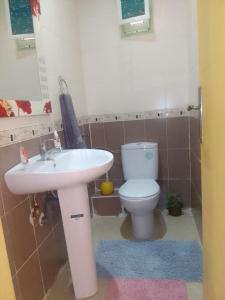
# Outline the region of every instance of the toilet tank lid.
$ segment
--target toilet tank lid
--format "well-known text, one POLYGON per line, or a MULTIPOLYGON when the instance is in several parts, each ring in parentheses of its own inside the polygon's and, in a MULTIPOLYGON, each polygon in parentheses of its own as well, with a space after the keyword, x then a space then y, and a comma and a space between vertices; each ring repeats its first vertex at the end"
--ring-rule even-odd
POLYGON ((138 142, 136 143, 131 143, 122 145, 121 147, 123 150, 130 149, 148 149, 157 148, 158 146, 158 144, 153 142, 138 142))

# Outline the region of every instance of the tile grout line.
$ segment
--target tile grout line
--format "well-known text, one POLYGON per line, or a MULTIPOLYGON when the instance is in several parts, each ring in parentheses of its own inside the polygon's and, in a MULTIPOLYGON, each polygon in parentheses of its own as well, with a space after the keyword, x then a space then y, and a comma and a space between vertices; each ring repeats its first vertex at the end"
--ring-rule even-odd
POLYGON ((190 150, 192 155, 194 156, 196 160, 198 160, 199 163, 201 163, 201 158, 194 152, 196 151, 193 151, 192 147, 190 150))
MULTIPOLYGON (((33 226, 33 232, 35 240, 36 248, 37 252, 37 256, 38 260, 39 268, 41 276, 41 279, 44 296, 46 293, 44 284, 43 275, 43 274, 41 266, 40 257, 38 249, 39 249, 38 247, 36 233, 35 227, 33 224, 32 228, 33 226)), ((31 210, 31 200, 30 202, 30 212, 31 210)))
POLYGON ((39 251, 38 251, 41 247, 46 241, 53 233, 56 228, 59 224, 59 222, 54 226, 53 226, 49 233, 42 241, 38 246, 36 235, 34 226, 30 225, 33 227, 34 235, 35 240, 36 248, 29 256, 19 268, 17 269, 15 265, 15 275, 19 275, 18 274, 22 269, 35 254, 36 253, 37 253, 39 265, 41 274, 41 278, 43 287, 43 291, 45 295, 46 293, 44 286, 43 277, 40 261, 39 255, 39 251))
MULTIPOLYGON (((19 296, 21 300, 22 298, 22 292, 20 286, 19 277, 18 279, 18 274, 16 273, 13 277, 12 275, 12 280, 14 276, 14 278, 15 278, 18 290, 19 290, 19 296)), ((15 291, 15 286, 14 288, 14 293, 15 291)))
MULTIPOLYGON (((9 211, 5 211, 5 216, 9 215, 10 214, 16 209, 21 206, 27 201, 29 200, 29 196, 28 194, 25 198, 16 205, 8 210, 9 211)), ((4 207, 4 202, 3 205, 4 207)))
POLYGON ((201 194, 198 193, 196 186, 193 180, 191 184, 193 185, 193 187, 195 192, 200 199, 201 199, 201 194))
MULTIPOLYGON (((101 123, 106 123, 107 121, 114 122, 121 121, 138 120, 166 118, 177 117, 186 117, 190 115, 185 108, 178 108, 174 109, 153 110, 143 112, 116 114, 105 114, 97 116, 97 121, 93 122, 94 116, 92 115, 88 116, 81 125, 103 122, 101 123), (140 115, 140 116, 137 120, 136 115, 140 115), (120 118, 116 119, 120 114, 120 118)), ((0 138, 0 147, 4 147, 13 144, 24 141, 29 140, 35 137, 40 137, 48 134, 53 132, 53 127, 57 127, 58 131, 62 131, 62 128, 58 126, 59 120, 50 120, 48 123, 41 125, 37 123, 27 126, 17 127, 5 130, 1 130, 0 133, 4 135, 4 133, 8 132, 8 136, 2 136, 5 138, 9 141, 2 143, 0 138), (16 133, 22 136, 22 133, 24 130, 31 130, 31 136, 29 139, 25 138, 20 138, 16 141, 10 141, 10 137, 14 130, 21 131, 21 133, 16 133), (33 130, 38 130, 37 134, 32 133, 33 130), (49 128, 51 129, 49 133, 49 128)), ((60 122, 61 125, 61 119, 60 122)))
POLYGON ((18 274, 22 269, 25 265, 26 264, 28 263, 30 259, 34 256, 37 251, 37 248, 35 248, 35 249, 28 257, 24 262, 18 269, 16 267, 16 274, 18 274))
MULTIPOLYGON (((7 229, 6 227, 6 229, 8 234, 10 238, 11 241, 12 238, 11 237, 8 221, 6 215, 5 216, 5 220, 7 229)), ((15 274, 14 274, 15 276, 17 272, 16 271, 16 266, 15 262, 14 255, 12 255, 12 261, 15 274)), ((11 243, 12 245, 12 240, 11 243)), ((5 236, 5 233, 4 234, 5 236)))

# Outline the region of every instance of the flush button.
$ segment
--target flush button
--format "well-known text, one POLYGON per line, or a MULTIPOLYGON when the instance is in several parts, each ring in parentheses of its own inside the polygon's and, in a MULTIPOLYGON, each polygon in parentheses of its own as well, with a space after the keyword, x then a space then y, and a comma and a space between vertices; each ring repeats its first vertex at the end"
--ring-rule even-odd
POLYGON ((146 152, 145 157, 148 161, 149 160, 153 159, 153 153, 149 151, 150 152, 146 152))
POLYGON ((78 214, 74 215, 71 215, 71 219, 76 219, 76 220, 81 218, 84 217, 84 214, 78 214))

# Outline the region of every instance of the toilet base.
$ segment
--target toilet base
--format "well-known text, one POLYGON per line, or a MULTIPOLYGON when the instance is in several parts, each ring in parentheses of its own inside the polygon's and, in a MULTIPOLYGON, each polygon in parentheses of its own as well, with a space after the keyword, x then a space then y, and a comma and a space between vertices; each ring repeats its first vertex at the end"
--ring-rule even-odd
POLYGON ((134 237, 137 239, 145 240, 152 239, 154 234, 154 217, 153 212, 151 213, 146 214, 148 215, 137 215, 131 214, 133 230, 134 237))

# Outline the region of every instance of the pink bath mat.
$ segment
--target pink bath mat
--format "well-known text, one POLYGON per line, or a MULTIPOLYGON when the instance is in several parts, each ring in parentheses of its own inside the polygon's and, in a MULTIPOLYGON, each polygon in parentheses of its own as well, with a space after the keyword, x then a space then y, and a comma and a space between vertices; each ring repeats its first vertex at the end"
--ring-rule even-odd
POLYGON ((187 300, 187 295, 185 282, 176 280, 154 280, 136 279, 138 280, 132 279, 112 279, 109 283, 106 300, 187 300))

